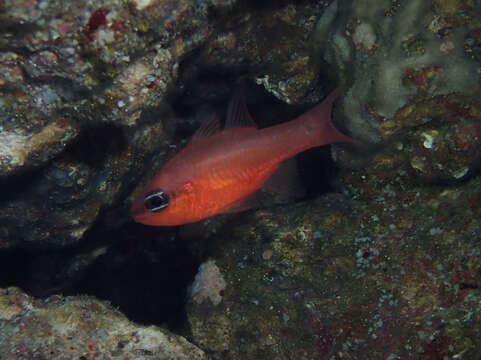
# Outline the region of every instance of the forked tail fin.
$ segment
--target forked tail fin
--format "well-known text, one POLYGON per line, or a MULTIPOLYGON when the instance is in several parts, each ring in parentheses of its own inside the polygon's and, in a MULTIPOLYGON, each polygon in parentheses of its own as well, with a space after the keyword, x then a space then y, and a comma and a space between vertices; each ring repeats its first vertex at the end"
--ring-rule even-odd
POLYGON ((332 106, 339 93, 339 88, 336 88, 319 104, 301 116, 302 120, 305 121, 307 126, 319 134, 321 136, 316 140, 318 142, 317 146, 333 143, 339 143, 343 142, 355 144, 357 143, 355 140, 344 134, 337 129, 332 122, 332 106))

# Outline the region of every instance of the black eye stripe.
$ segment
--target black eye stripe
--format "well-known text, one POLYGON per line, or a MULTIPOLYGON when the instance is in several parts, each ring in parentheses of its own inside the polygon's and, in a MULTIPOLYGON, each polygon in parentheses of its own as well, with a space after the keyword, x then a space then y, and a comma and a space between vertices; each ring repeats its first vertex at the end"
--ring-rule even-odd
POLYGON ((145 207, 149 210, 153 212, 156 212, 161 210, 167 207, 169 203, 169 199, 167 195, 162 190, 158 189, 153 191, 149 193, 145 196, 144 201, 145 207))

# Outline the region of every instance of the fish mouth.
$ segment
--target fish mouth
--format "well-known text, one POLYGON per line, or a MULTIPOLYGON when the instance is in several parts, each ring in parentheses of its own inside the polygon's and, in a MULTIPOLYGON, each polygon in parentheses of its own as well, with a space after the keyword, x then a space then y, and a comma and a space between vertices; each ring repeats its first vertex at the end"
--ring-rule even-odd
POLYGON ((146 225, 152 225, 151 217, 147 214, 144 212, 135 212, 131 211, 132 217, 135 222, 140 223, 146 225))
POLYGON ((142 199, 136 199, 132 205, 130 211, 131 215, 136 222, 142 222, 141 220, 146 217, 146 209, 144 208, 142 199))
POLYGON ((146 225, 151 225, 151 222, 147 220, 150 218, 144 214, 140 214, 138 215, 133 215, 133 218, 135 222, 140 223, 146 225))
POLYGON ((139 197, 132 205, 130 212, 132 217, 135 222, 150 226, 159 226, 156 218, 153 213, 146 209, 144 205, 144 197, 139 197))

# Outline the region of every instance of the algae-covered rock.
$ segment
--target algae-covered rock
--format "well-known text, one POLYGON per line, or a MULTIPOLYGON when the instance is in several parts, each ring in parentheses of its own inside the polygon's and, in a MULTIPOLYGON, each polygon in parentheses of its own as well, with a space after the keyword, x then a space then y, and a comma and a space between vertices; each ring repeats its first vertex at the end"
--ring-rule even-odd
POLYGON ((12 0, 2 3, 0 49, 0 184, 2 188, 0 199, 0 248, 56 245, 63 246, 78 242, 95 221, 102 210, 116 204, 127 195, 125 191, 141 172, 146 158, 154 152, 164 155, 170 144, 163 142, 169 137, 165 130, 176 121, 163 102, 167 89, 177 78, 179 64, 184 55, 207 40, 212 30, 208 17, 209 11, 231 6, 235 2, 203 1, 117 1, 53 2, 43 1, 29 2, 12 0))
POLYGON ((0 339, 0 351, 2 359, 10 359, 27 360, 40 358, 45 360, 52 359, 153 359, 157 360, 178 359, 206 359, 205 353, 184 338, 154 326, 140 326, 129 321, 125 316, 108 304, 87 296, 71 297, 53 296, 44 300, 38 300, 30 297, 17 288, 0 289, 0 327, 2 335, 0 339))
MULTIPOLYGON (((11 287, 0 294, 0 333, 0 353, 19 358, 203 358, 205 350, 222 359, 404 359, 479 358, 481 262, 480 250, 481 181, 479 176, 481 127, 480 81, 481 47, 481 16, 475 1, 458 0, 250 2, 206 0, 156 0, 61 2, 8 0, 2 4, 0 48, 0 248, 74 245, 97 222, 104 241, 67 258, 48 269, 49 254, 22 270, 27 284, 38 280, 38 293, 49 294, 67 289, 95 263, 116 264, 101 283, 102 293, 121 298, 109 276, 118 276, 116 284, 126 283, 123 272, 116 271, 147 237, 143 231, 109 231, 126 221, 131 194, 180 148, 207 113, 225 97, 236 77, 244 74, 283 102, 295 104, 319 102, 319 87, 342 89, 333 114, 336 125, 344 124, 359 144, 352 149, 333 146, 331 151, 341 171, 336 193, 223 219, 210 219, 189 234, 203 262, 190 290, 188 317, 193 345, 157 328, 136 326, 107 305, 89 297, 34 299, 11 287), (113 256, 105 243, 127 238, 125 249, 113 256), (48 290, 53 278, 58 277, 59 287, 48 290), (104 209, 108 215, 98 221, 104 209)), ((156 242, 182 241, 174 229, 150 229, 156 242)), ((142 278, 143 289, 165 285, 173 267, 165 266, 163 277, 142 278)), ((168 261, 154 253, 148 253, 151 262, 168 261)), ((175 255, 170 263, 186 264, 175 255)))
MULTIPOLYGON (((317 58, 311 54, 311 34, 318 17, 326 7, 327 3, 308 2, 275 4, 260 6, 232 1, 116 1, 69 3, 28 2, 12 0, 5 2, 0 18, 2 26, 0 61, 0 182, 3 190, 0 196, 0 248, 56 245, 61 246, 76 244, 104 210, 126 198, 143 175, 162 164, 179 144, 179 139, 172 137, 177 124, 199 123, 195 116, 170 112, 167 98, 170 93, 184 92, 205 97, 205 88, 197 93, 198 84, 189 80, 199 78, 203 69, 217 69, 228 78, 239 74, 238 68, 242 68, 273 94, 285 101, 293 103, 317 102, 320 94, 316 89, 320 74, 317 58)), ((214 78, 207 82, 209 91, 218 88, 214 78)), ((119 224, 129 217, 125 210, 119 224)), ((222 87, 224 97, 228 91, 222 87)))
MULTIPOLYGON (((262 211, 217 233, 215 260, 226 283, 222 301, 218 305, 190 302, 189 317, 194 339, 207 349, 238 359, 248 358, 307 359, 317 358, 394 359, 476 358, 481 356, 478 337, 480 293, 480 205, 481 179, 479 175, 481 133, 478 33, 481 16, 470 1, 412 1, 401 2, 384 1, 334 2, 322 15, 317 27, 318 45, 328 62, 334 66, 348 90, 341 100, 342 106, 335 115, 345 119, 354 136, 380 144, 376 147, 365 146, 362 167, 341 172, 342 195, 328 195, 311 202, 262 211)), ((339 148, 333 150, 341 166, 349 164, 354 155, 339 148)))
POLYGON ((207 45, 200 53, 200 58, 193 65, 203 66, 208 69, 221 68, 225 71, 240 69, 247 69, 253 79, 270 93, 282 101, 292 104, 301 104, 320 100, 315 90, 321 75, 319 60, 312 50, 312 34, 318 18, 324 11, 329 2, 305 2, 284 2, 252 3, 241 2, 232 9, 232 14, 222 13, 216 28, 217 31, 207 45))
POLYGON ((481 269, 480 244, 478 238, 481 234, 479 197, 481 182, 479 177, 467 183, 448 188, 418 188, 402 191, 393 190, 387 185, 368 198, 351 200, 340 194, 324 196, 315 201, 258 212, 217 232, 215 258, 216 263, 226 284, 220 303, 191 301, 188 314, 194 341, 203 348, 233 359, 257 358, 298 359, 327 358, 364 358, 368 359, 397 358, 424 359, 428 356, 453 357, 463 354, 471 359, 479 356, 479 338, 476 333, 481 321, 479 316, 481 269))

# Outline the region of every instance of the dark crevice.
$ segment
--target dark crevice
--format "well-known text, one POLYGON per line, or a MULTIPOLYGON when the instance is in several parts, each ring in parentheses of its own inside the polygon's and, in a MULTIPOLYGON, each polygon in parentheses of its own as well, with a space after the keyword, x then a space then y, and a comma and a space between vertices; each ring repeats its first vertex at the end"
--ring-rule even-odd
MULTIPOLYGON (((246 14, 256 13, 257 14, 265 12, 266 13, 272 12, 278 9, 280 9, 290 4, 292 4, 292 0, 266 0, 262 1, 254 0, 246 0, 237 2, 232 8, 222 8, 218 9, 214 8, 211 8, 209 14, 210 23, 214 23, 219 22, 218 18, 227 18, 229 22, 233 17, 237 17, 241 18, 246 14)), ((295 4, 300 4, 308 2, 308 0, 297 0, 295 4)))
POLYGON ((28 72, 23 68, 23 73, 28 80, 27 81, 28 83, 33 84, 40 86, 47 85, 51 85, 55 90, 58 95, 63 99, 68 102, 70 101, 74 102, 80 99, 89 99, 92 95, 92 91, 88 88, 77 83, 71 79, 57 75, 34 76, 28 75, 27 76, 28 72))
POLYGON ((65 157, 75 161, 83 162, 94 168, 103 168, 107 157, 117 154, 121 154, 126 148, 128 144, 123 128, 112 124, 106 124, 98 126, 84 128, 81 133, 66 149, 64 153, 65 157))
MULTIPOLYGON (((32 22, 23 22, 21 23, 17 20, 13 20, 9 17, 5 16, 2 13, 0 16, 0 31, 2 34, 4 39, 13 39, 18 40, 22 39, 27 35, 34 32, 42 29, 41 26, 32 22)), ((30 52, 26 47, 22 49, 23 54, 30 52)), ((1 49, 3 50, 5 49, 3 41, 0 44, 1 49)))
POLYGON ((111 302, 114 307, 118 307, 130 320, 143 324, 166 325, 172 331, 181 332, 186 321, 185 304, 188 298, 187 292, 199 265, 185 243, 176 241, 175 230, 164 228, 150 228, 132 223, 117 230, 109 230, 100 224, 89 231, 78 246, 56 250, 41 250, 31 251, 23 249, 10 250, 0 252, 0 287, 18 286, 34 297, 43 298, 60 293, 66 296, 84 294, 111 302), (74 271, 74 264, 83 264, 89 257, 93 259, 87 267, 77 266, 78 271, 74 271))
POLYGON ((107 157, 123 152, 127 145, 127 140, 123 128, 110 124, 106 124, 100 126, 84 128, 79 136, 74 140, 59 154, 49 161, 36 168, 22 169, 11 175, 0 177, 0 203, 20 198, 25 194, 27 194, 37 187, 41 182, 45 180, 46 170, 48 170, 55 159, 63 158, 73 161, 79 161, 88 164, 90 167, 99 169, 105 167, 105 162, 107 157))
POLYGON ((40 183, 44 175, 44 167, 40 168, 25 170, 16 172, 15 174, 4 177, 0 177, 0 203, 12 200, 19 197, 24 194, 28 192, 33 187, 40 183))
MULTIPOLYGON (((131 223, 119 231, 107 234, 115 238, 115 242, 111 246, 107 254, 98 259, 73 285, 71 294, 79 293, 93 295, 99 299, 108 300, 117 307, 130 319, 143 324, 164 324, 174 331, 180 331, 186 319, 185 308, 188 287, 192 282, 199 265, 183 242, 175 242, 175 233, 170 229, 148 228, 141 225, 131 223)), ((101 231, 91 236, 107 235, 101 231)))

